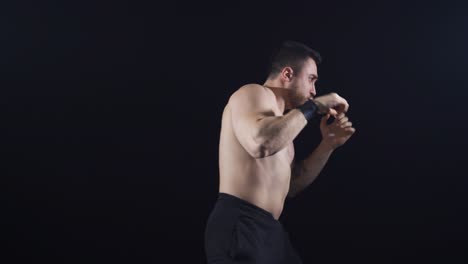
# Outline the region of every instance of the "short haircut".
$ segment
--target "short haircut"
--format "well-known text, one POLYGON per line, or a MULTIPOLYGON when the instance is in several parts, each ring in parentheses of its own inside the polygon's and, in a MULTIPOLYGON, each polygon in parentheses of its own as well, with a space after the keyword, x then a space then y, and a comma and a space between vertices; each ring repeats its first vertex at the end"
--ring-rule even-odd
POLYGON ((302 43, 294 41, 289 40, 284 42, 283 42, 281 46, 274 52, 270 62, 270 68, 268 78, 270 79, 276 77, 281 71, 285 67, 291 67, 294 71, 299 72, 302 68, 305 61, 309 58, 313 59, 317 65, 321 63, 322 59, 319 53, 306 45, 302 43))

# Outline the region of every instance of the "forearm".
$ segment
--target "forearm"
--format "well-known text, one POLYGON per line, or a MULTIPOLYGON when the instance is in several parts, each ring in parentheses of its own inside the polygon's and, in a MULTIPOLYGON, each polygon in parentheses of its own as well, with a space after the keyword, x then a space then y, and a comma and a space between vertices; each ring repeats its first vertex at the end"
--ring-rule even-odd
POLYGON ((293 168, 292 173, 289 194, 289 196, 294 196, 303 190, 313 182, 318 176, 323 169, 330 157, 334 149, 322 141, 316 149, 305 159, 301 161, 293 168))
POLYGON ((293 109, 284 116, 270 117, 266 117, 259 121, 260 128, 258 134, 257 139, 264 157, 272 155, 276 153, 284 148, 297 137, 301 130, 307 125, 307 121, 302 112, 296 109, 293 109))

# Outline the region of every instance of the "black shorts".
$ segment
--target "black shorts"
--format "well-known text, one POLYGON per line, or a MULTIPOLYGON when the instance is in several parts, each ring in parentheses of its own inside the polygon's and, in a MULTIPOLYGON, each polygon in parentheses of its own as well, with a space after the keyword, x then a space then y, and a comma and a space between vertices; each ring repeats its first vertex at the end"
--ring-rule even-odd
POLYGON ((270 264, 298 264, 302 262, 296 251, 291 245, 288 234, 283 228, 282 224, 277 220, 267 211, 257 206, 235 196, 225 193, 219 193, 218 198, 208 219, 205 231, 205 253, 209 264, 233 263, 270 264))

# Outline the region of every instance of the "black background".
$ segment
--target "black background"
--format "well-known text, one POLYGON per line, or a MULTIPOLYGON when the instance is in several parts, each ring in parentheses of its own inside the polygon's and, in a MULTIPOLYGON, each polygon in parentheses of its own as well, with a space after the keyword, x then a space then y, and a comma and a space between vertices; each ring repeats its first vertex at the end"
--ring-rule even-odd
MULTIPOLYGON (((304 42, 321 53, 325 61, 319 66, 318 95, 336 91, 350 102, 349 117, 358 131, 347 143, 335 152, 319 178, 299 196, 287 201, 281 219, 305 263, 468 263, 467 162, 468 131, 465 117, 468 77, 468 5, 462 1, 418 2, 391 1, 385 2, 330 1, 242 3, 102 1, 19 1, 1 5, 0 73, 2 216, 3 263, 204 263, 203 233, 206 219, 216 199, 218 183, 218 146, 222 110, 230 95, 243 84, 265 81, 269 53, 282 41, 288 39, 304 42)), ((295 141, 297 159, 304 158, 320 141, 318 122, 311 122, 295 141)))

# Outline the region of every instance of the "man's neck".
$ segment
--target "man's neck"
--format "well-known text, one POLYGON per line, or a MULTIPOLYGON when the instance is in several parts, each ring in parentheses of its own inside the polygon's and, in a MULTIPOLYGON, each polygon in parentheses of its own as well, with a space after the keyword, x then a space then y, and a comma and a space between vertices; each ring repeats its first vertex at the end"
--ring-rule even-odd
POLYGON ((281 87, 278 85, 273 84, 275 83, 269 83, 268 81, 264 83, 263 86, 270 89, 274 94, 276 98, 276 102, 278 107, 282 114, 283 113, 285 112, 286 104, 285 96, 286 88, 281 87))

